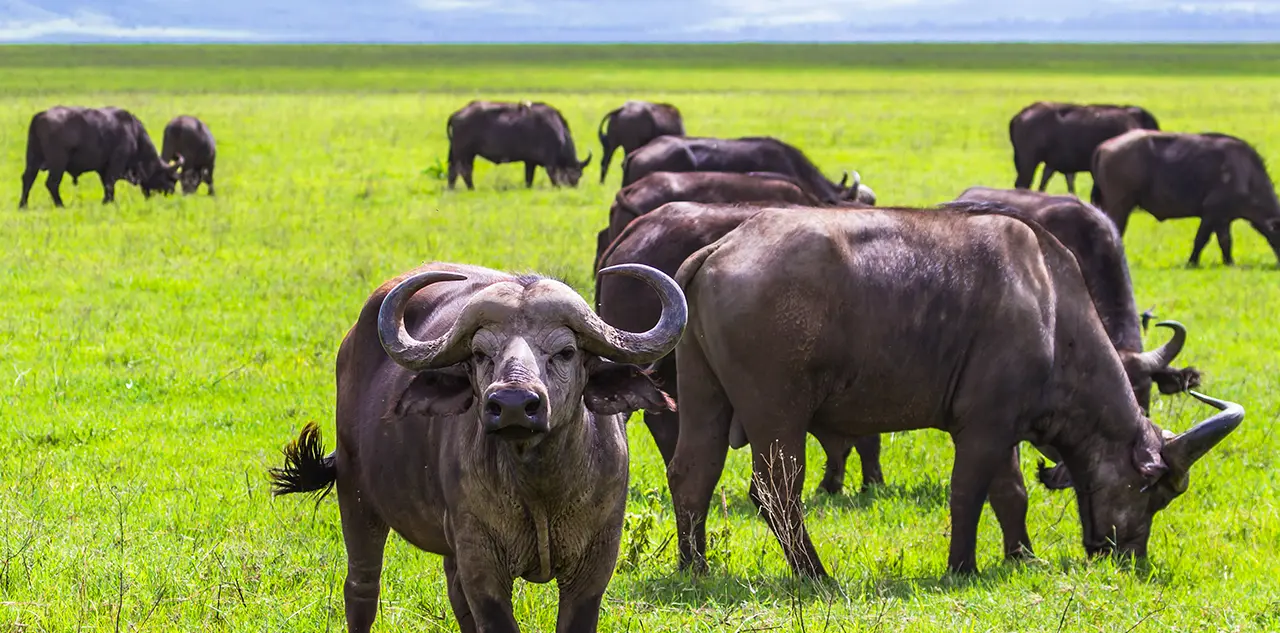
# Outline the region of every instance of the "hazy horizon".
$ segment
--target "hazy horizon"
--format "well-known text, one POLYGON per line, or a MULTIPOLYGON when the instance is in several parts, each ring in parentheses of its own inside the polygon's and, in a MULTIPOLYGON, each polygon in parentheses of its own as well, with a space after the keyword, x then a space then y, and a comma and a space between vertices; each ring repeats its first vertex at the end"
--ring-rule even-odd
POLYGON ((1031 5, 1015 0, 649 0, 643 13, 634 10, 634 3, 603 0, 391 0, 355 5, 339 0, 312 0, 306 4, 284 0, 224 0, 216 5, 192 0, 43 0, 0 0, 0 42, 74 43, 81 42, 374 43, 614 43, 827 42, 1280 42, 1280 0, 1246 2, 1077 0, 1068 11, 1056 6, 1031 5))

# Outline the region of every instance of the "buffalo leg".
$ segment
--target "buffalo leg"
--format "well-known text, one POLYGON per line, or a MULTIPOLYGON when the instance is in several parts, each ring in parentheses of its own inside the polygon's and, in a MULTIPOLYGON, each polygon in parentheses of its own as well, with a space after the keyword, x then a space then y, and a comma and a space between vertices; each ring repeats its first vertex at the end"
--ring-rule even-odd
POLYGON ((702 350, 692 337, 684 339, 689 343, 678 346, 677 357, 680 425, 675 452, 667 472, 677 527, 680 569, 691 569, 696 573, 706 571, 706 518, 713 493, 723 471, 729 445, 729 435, 733 409, 721 385, 708 363, 702 350))
POLYGON ((1004 552, 1006 559, 1017 559, 1031 557, 1032 551, 1026 521, 1028 506, 1026 486, 1020 468, 1019 449, 1015 446, 1010 455, 996 473, 990 487, 989 501, 1000 525, 1003 534, 1004 552))
POLYGON ((519 629, 514 617, 512 605, 512 579, 506 572, 505 562, 498 560, 501 553, 491 541, 486 540, 484 528, 463 524, 458 526, 457 561, 456 578, 459 584, 459 589, 465 599, 476 630, 485 633, 518 633, 519 629))
POLYGON ((952 526, 952 533, 948 566, 951 571, 957 573, 976 573, 976 546, 979 521, 993 478, 1001 468, 1007 468, 1010 448, 993 446, 989 437, 955 437, 956 455, 952 473, 950 506, 952 526))
POLYGON ((27 168, 22 175, 22 192, 19 205, 19 208, 26 208, 28 204, 29 194, 38 175, 38 169, 31 168, 27 168))
POLYGON ((207 192, 209 196, 215 196, 214 181, 214 166, 211 165, 204 170, 204 181, 207 186, 207 192))
MULTIPOLYGON (((525 161, 524 166, 524 172, 526 188, 532 188, 536 173, 537 164, 525 161)), ((556 184, 553 178, 552 180, 553 185, 556 184)))
POLYGON ((46 186, 53 200, 55 207, 63 207, 64 205, 59 192, 60 184, 63 177, 64 173, 61 169, 51 169, 46 180, 46 186))
POLYGON ((1014 186, 1017 189, 1029 189, 1033 184, 1036 171, 1040 163, 1031 157, 1019 152, 1015 149, 1014 156, 1015 167, 1017 174, 1014 186))
POLYGON ((349 633, 369 633, 376 616, 380 591, 380 580, 385 544, 390 529, 381 519, 364 507, 357 490, 347 487, 340 477, 338 484, 339 503, 342 528, 348 563, 348 571, 344 586, 344 598, 346 619, 349 633))
POLYGON ((1068 191, 1071 195, 1076 195, 1075 183, 1076 177, 1076 173, 1064 173, 1064 177, 1067 183, 1068 191))
POLYGON ((871 486, 884 484, 884 479, 880 465, 881 437, 877 434, 858 436, 852 440, 860 458, 862 473, 862 491, 866 491, 871 486))
POLYGON ((114 192, 115 180, 106 173, 104 172, 99 172, 100 178, 104 192, 103 204, 108 204, 114 201, 114 192))
POLYGON ((1049 181, 1056 172, 1046 164, 1044 168, 1039 186, 1039 192, 1046 192, 1049 181))
POLYGON ((462 633, 477 633, 476 624, 462 587, 460 577, 458 579, 456 559, 450 555, 443 559, 446 578, 448 595, 451 606, 462 633))
POLYGON ((845 477, 847 469, 846 465, 848 458, 854 447, 854 442, 844 437, 815 433, 815 436, 824 450, 826 461, 823 479, 819 484, 819 490, 829 494, 836 495, 842 492, 845 477))
MULTIPOLYGON (((759 449, 753 444, 754 457, 753 482, 751 489, 751 499, 760 510, 769 526, 779 540, 789 564, 796 575, 803 577, 823 577, 827 575, 804 525, 802 494, 805 470, 803 430, 798 437, 780 437, 759 449)), ((803 428, 794 420, 778 421, 776 428, 803 428)))
POLYGON ((670 465, 675 453, 679 432, 680 416, 678 412, 644 412, 644 420, 662 457, 664 465, 670 465))
POLYGON ((1213 224, 1208 220, 1202 219, 1199 226, 1193 242, 1193 249, 1188 261, 1188 266, 1199 266, 1202 251, 1208 243, 1213 231, 1213 224))
POLYGON ((1222 255, 1224 265, 1228 266, 1232 266, 1235 264, 1232 253, 1232 240, 1230 222, 1228 221, 1220 224, 1215 232, 1222 255))
POLYGON ((621 530, 621 516, 618 521, 596 535, 587 551, 582 554, 583 564, 573 577, 558 579, 559 589, 559 598, 556 633, 593 633, 597 631, 601 601, 617 561, 621 530))
POLYGON ((600 183, 602 184, 605 182, 612 158, 616 147, 610 144, 605 144, 603 150, 603 156, 600 164, 601 168, 600 183))

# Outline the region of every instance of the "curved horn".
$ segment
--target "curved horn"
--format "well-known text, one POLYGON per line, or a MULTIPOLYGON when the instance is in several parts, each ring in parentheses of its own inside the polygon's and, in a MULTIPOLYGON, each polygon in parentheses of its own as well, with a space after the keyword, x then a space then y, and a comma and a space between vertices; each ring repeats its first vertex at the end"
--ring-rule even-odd
POLYGON ((592 151, 589 150, 588 155, 586 159, 579 163, 579 168, 584 168, 592 161, 593 155, 592 151))
POLYGON ((1163 457, 1173 470, 1186 473, 1193 464, 1239 426, 1243 420, 1245 412, 1241 405, 1231 402, 1219 400, 1194 391, 1187 391, 1194 397, 1220 410, 1217 414, 1167 441, 1162 450, 1163 457))
POLYGON ((616 362, 636 364, 646 364, 658 360, 673 350, 678 342, 687 323, 688 311, 685 297, 679 285, 673 279, 657 269, 641 264, 623 264, 603 268, 597 275, 620 274, 639 279, 651 287, 658 295, 662 305, 662 312, 657 324, 645 333, 634 333, 620 330, 604 322, 598 315, 585 308, 574 315, 574 328, 583 338, 583 348, 590 352, 616 362))
POLYGON ((378 321, 378 334, 383 347, 390 358, 398 364, 414 371, 447 366, 460 362, 468 351, 457 344, 466 327, 460 328, 457 322, 445 335, 430 341, 421 341, 410 335, 405 327, 404 314, 410 298, 417 292, 428 285, 443 281, 458 281, 467 279, 464 275, 439 271, 427 271, 412 276, 400 282, 386 295, 379 310, 378 321))
POLYGON ((1138 355, 1139 362, 1146 371, 1154 371, 1169 366, 1181 351, 1184 345, 1187 334, 1186 327, 1177 321, 1167 320, 1156 323, 1156 327, 1164 327, 1174 331, 1169 341, 1159 348, 1138 355))
POLYGON ((185 160, 181 154, 175 154, 175 158, 174 162, 170 165, 166 165, 171 172, 176 173, 182 168, 185 163, 185 160))
POLYGON ((845 189, 849 178, 849 173, 847 170, 843 172, 841 182, 840 180, 839 186, 841 189, 845 189))

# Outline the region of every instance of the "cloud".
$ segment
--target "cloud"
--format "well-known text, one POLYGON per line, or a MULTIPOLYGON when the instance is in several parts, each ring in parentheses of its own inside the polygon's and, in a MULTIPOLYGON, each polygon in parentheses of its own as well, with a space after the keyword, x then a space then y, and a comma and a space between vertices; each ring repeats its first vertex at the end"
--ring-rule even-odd
POLYGON ((0 41, 16 42, 36 40, 53 37, 62 40, 73 39, 190 40, 224 40, 231 41, 262 40, 268 38, 249 30, 193 28, 166 26, 123 26, 108 16, 90 12, 79 12, 71 16, 53 16, 39 19, 19 20, 0 20, 0 41))

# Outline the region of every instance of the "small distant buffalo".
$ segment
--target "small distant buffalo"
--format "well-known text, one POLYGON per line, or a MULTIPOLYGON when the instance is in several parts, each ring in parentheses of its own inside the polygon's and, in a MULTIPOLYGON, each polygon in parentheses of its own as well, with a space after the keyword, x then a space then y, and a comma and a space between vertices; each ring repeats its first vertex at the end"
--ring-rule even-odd
POLYGON ((214 184, 213 180, 216 151, 215 141, 207 126, 197 118, 183 115, 174 118, 167 125, 164 132, 161 159, 165 162, 182 162, 182 169, 179 178, 184 194, 195 193, 202 182, 206 184, 209 196, 214 195, 214 184))
POLYGON ((129 111, 114 107, 92 108, 57 106, 36 114, 31 121, 28 134, 25 170, 22 177, 23 186, 19 208, 27 206, 30 191, 40 170, 48 170, 46 185, 56 207, 64 207, 59 191, 63 174, 70 174, 75 181, 81 173, 98 172, 104 189, 103 204, 114 202, 115 182, 122 179, 139 186, 145 197, 155 193, 172 194, 175 188, 180 164, 170 165, 162 161, 143 124, 129 111))
POLYGON ((446 123, 449 143, 448 187, 453 189, 460 174, 468 189, 473 190, 472 172, 475 157, 479 156, 496 164, 524 162, 526 187, 532 187, 536 169, 539 165, 545 169, 553 185, 576 187, 584 169, 591 162, 591 153, 585 160, 577 161, 575 146, 567 122, 558 110, 542 102, 525 102, 515 103, 481 101, 475 100, 451 115, 446 123))
POLYGON ((645 101, 629 100, 621 107, 607 113, 601 121, 598 133, 603 150, 601 165, 600 183, 605 181, 614 151, 620 147, 626 155, 660 136, 668 135, 681 136, 685 134, 681 113, 674 105, 663 103, 653 103, 645 101))
MULTIPOLYGON (((609 225, 598 233, 596 259, 597 266, 604 251, 631 221, 670 202, 683 201, 706 203, 740 203, 793 204, 803 206, 826 206, 807 191, 796 180, 782 174, 761 172, 744 173, 730 172, 654 172, 618 191, 610 211, 609 225)), ((874 194, 862 184, 860 176, 855 171, 853 188, 856 199, 874 201, 874 194)), ((858 200, 839 203, 843 206, 862 207, 869 205, 858 200)))
POLYGON ((1103 104, 1084 105, 1048 102, 1039 102, 1029 105, 1012 118, 1009 127, 1017 176, 1015 188, 1030 189, 1039 164, 1044 163, 1045 167, 1038 190, 1044 192, 1053 173, 1058 172, 1064 173, 1070 193, 1075 193, 1075 173, 1090 171, 1093 153, 1102 142, 1133 129, 1159 130, 1159 125, 1153 115, 1141 107, 1103 104))
MULTIPOLYGON (((858 200, 858 186, 847 187, 849 176, 847 171, 839 184, 831 181, 797 148, 772 137, 748 137, 732 139, 662 136, 626 156, 623 162, 624 176, 623 185, 627 186, 652 173, 661 171, 676 172, 720 171, 727 172, 773 172, 792 178, 807 192, 825 204, 858 200)), ((864 201, 873 205, 874 199, 864 201)))
POLYGON ((673 280, 652 268, 630 265, 600 272, 637 276, 659 295, 662 315, 657 326, 641 333, 619 331, 600 320, 577 293, 563 283, 533 274, 515 275, 473 266, 430 262, 377 288, 339 347, 336 365, 336 450, 325 456, 319 430, 312 422, 286 449, 286 465, 273 471, 274 493, 327 492, 336 486, 347 559, 344 593, 347 625, 351 633, 369 633, 377 612, 385 544, 392 529, 417 548, 442 555, 449 600, 461 631, 518 631, 512 607, 513 581, 556 582, 560 593, 556 631, 567 633, 596 632, 601 600, 617 560, 628 491, 627 416, 634 410, 674 406, 639 366, 667 355, 680 338, 688 315, 683 295, 673 280))
POLYGON ((1240 138, 1216 133, 1194 134, 1165 133, 1135 130, 1108 141, 1099 147, 1093 158, 1094 187, 1091 200, 1110 217, 1123 236, 1130 213, 1137 207, 1142 207, 1158 220, 1195 217, 1202 218, 1187 265, 1197 266, 1211 235, 1216 234, 1225 265, 1234 265, 1230 224, 1237 219, 1245 219, 1264 236, 1280 262, 1280 202, 1262 159, 1254 148, 1240 138))

